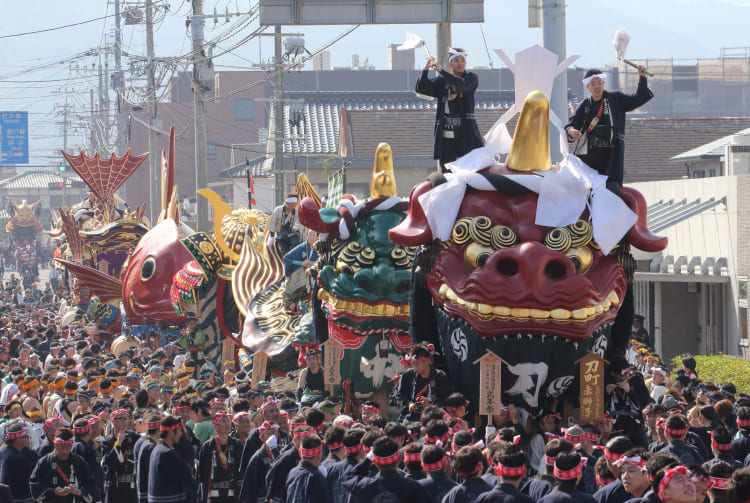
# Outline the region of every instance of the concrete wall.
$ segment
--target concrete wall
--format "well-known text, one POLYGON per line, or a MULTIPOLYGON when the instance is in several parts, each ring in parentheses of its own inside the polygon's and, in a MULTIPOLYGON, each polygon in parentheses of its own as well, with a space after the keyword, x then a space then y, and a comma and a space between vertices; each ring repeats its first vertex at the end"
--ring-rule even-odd
MULTIPOLYGON (((736 189, 737 221, 736 231, 737 249, 737 276, 743 276, 746 278, 750 277, 750 196, 750 176, 738 176, 736 189)), ((744 349, 743 353, 747 356, 747 350, 750 346, 749 333, 740 334, 739 340, 740 346, 744 349)), ((750 309, 738 310, 738 315, 744 311, 746 318, 745 328, 750 326, 750 309)), ((734 286, 737 289, 737 280, 734 286)))
MULTIPOLYGON (((728 279, 724 294, 724 347, 728 354, 740 354, 740 331, 737 275, 747 275, 750 267, 750 215, 750 202, 747 197, 750 186, 750 176, 723 176, 703 179, 688 179, 638 183, 630 185, 642 193, 649 205, 668 200, 680 201, 684 199, 688 201, 726 198, 726 205, 722 204, 674 225, 657 233, 668 237, 669 243, 661 255, 678 257, 684 254, 690 260, 693 256, 706 257, 727 257, 728 279)), ((660 325, 664 338, 674 337, 666 327, 670 325, 684 332, 678 321, 669 321, 673 314, 676 318, 693 316, 684 305, 689 298, 683 297, 667 283, 656 283, 662 289, 661 296, 657 296, 657 311, 662 306, 660 325)), ((687 275, 676 284, 686 288, 686 284, 701 279, 687 275)), ((654 258, 636 251, 636 259, 654 258)), ((665 342, 665 349, 671 345, 665 342)))
POLYGON ((661 355, 665 362, 677 355, 684 353, 701 353, 700 341, 701 333, 698 316, 699 308, 699 293, 688 293, 688 285, 684 283, 663 283, 661 287, 662 291, 662 324, 661 328, 662 344, 661 355))
POLYGON ((688 161, 688 168, 689 178, 701 178, 721 176, 722 174, 722 162, 718 159, 698 159, 700 160, 688 161))

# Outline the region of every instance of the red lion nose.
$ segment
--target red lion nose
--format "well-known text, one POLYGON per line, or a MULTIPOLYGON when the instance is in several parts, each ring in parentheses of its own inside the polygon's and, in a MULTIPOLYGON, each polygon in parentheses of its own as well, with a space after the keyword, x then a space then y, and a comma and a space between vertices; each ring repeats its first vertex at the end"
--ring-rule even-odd
POLYGON ((552 250, 537 242, 526 242, 517 246, 501 249, 493 253, 483 266, 485 271, 495 271, 513 281, 519 281, 528 288, 540 287, 548 281, 556 281, 575 276, 577 272, 571 260, 563 254, 552 250))

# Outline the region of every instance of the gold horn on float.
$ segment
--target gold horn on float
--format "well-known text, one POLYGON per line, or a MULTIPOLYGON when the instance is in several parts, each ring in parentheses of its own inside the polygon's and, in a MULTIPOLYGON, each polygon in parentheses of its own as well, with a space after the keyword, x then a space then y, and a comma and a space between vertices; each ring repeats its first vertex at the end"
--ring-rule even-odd
POLYGON ((393 197, 397 195, 397 190, 394 172, 393 161, 391 147, 386 143, 380 143, 376 150, 374 161, 372 182, 371 189, 371 197, 393 197))
POLYGON ((239 254, 232 251, 224 238, 221 227, 225 217, 232 214, 232 209, 216 192, 211 189, 204 188, 197 191, 197 194, 202 196, 208 200, 212 207, 214 216, 213 223, 214 236, 216 241, 220 248, 231 261, 236 262, 239 258, 239 254))
POLYGON ((297 181, 295 188, 295 192, 298 197, 298 202, 300 202, 307 197, 311 197, 316 203, 319 208, 323 206, 322 201, 320 197, 317 193, 305 174, 301 172, 298 176, 297 181))
POLYGON ((517 125, 506 163, 508 169, 525 172, 550 170, 551 166, 549 143, 549 101, 545 94, 540 91, 532 91, 525 99, 517 125))

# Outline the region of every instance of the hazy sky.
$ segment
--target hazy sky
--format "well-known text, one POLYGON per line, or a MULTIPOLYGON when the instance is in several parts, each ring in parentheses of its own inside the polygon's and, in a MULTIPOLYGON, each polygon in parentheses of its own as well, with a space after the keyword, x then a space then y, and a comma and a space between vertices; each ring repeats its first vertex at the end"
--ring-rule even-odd
MULTIPOLYGON (((750 14, 750 0, 631 0, 625 3, 606 0, 569 0, 567 7, 567 54, 581 54, 578 66, 602 66, 613 61, 612 39, 616 28, 626 27, 632 38, 628 54, 631 58, 664 58, 687 59, 718 57, 721 47, 749 46, 747 25, 750 14)), ((13 73, 66 58, 105 45, 105 37, 112 42, 114 19, 109 18, 75 27, 26 36, 0 38, 0 110, 29 110, 31 166, 55 163, 55 151, 62 147, 62 136, 55 124, 55 104, 65 102, 63 90, 67 87, 69 101, 77 110, 72 122, 79 123, 78 115, 87 115, 89 110, 89 90, 98 84, 96 75, 69 71, 67 63, 20 75, 13 73)), ((0 24, 0 36, 45 29, 113 14, 113 4, 105 0, 0 0, 4 22, 0 24)), ((362 26, 330 48, 333 66, 348 66, 354 53, 381 69, 387 67, 387 44, 402 42, 406 30, 423 36, 434 53, 435 25, 378 25, 362 26)), ((485 0, 485 21, 482 25, 494 67, 503 66, 491 49, 500 48, 511 53, 541 41, 541 29, 527 28, 527 0, 485 0)), ((191 6, 189 1, 171 0, 168 15, 158 17, 155 42, 157 56, 185 55, 191 44, 184 22, 191 6)), ((272 39, 266 38, 261 43, 257 38, 214 61, 218 70, 247 68, 258 60, 273 55, 272 39)), ((455 24, 453 28, 453 43, 470 51, 470 65, 489 66, 488 54, 477 24, 455 24)), ((343 32, 348 26, 288 27, 287 31, 304 32, 308 49, 313 51, 343 32)), ((145 28, 141 25, 123 28, 123 49, 132 56, 145 54, 145 28)), ((247 0, 205 0, 206 13, 213 13, 214 7, 222 14, 228 5, 230 11, 247 11, 251 2, 247 0)), ((222 20, 216 25, 207 19, 206 39, 215 37, 230 26, 222 20)), ((258 26, 257 21, 219 46, 225 48, 244 37, 258 26)), ((84 57, 77 61, 80 66, 92 65, 96 58, 84 57)), ((68 147, 81 145, 81 137, 71 136, 68 147)))

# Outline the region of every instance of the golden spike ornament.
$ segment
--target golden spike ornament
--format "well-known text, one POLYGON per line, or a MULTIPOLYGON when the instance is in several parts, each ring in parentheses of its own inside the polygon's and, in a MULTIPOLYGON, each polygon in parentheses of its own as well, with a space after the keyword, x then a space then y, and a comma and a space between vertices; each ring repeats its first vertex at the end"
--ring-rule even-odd
POLYGON ((226 216, 231 216, 232 210, 230 206, 213 190, 204 188, 197 191, 197 194, 208 200, 212 207, 214 216, 213 227, 216 242, 221 250, 235 263, 239 258, 239 254, 232 251, 224 239, 221 229, 221 224, 226 216))
POLYGON ((393 197, 397 195, 397 188, 394 173, 392 153, 390 146, 386 143, 380 143, 376 150, 374 162, 372 183, 371 188, 371 197, 393 197))
POLYGON ((549 101, 546 95, 540 91, 532 91, 525 99, 517 125, 506 163, 507 168, 516 171, 524 172, 539 171, 548 171, 551 167, 549 144, 549 101))

